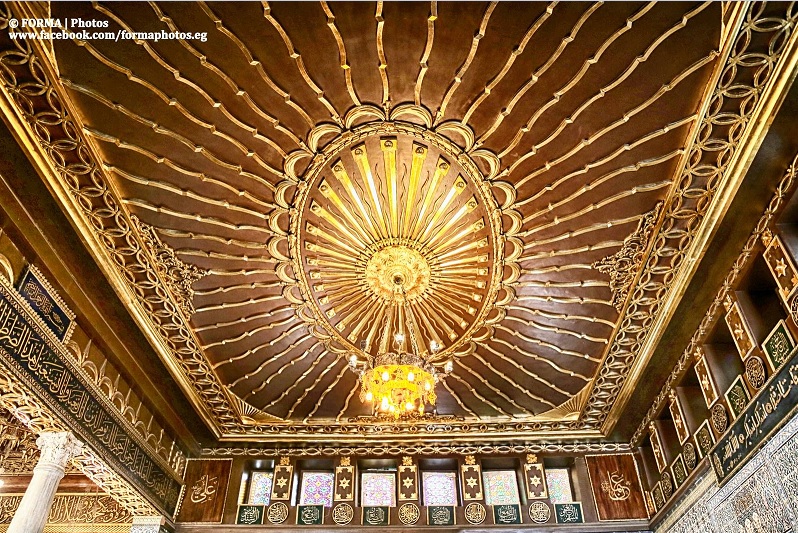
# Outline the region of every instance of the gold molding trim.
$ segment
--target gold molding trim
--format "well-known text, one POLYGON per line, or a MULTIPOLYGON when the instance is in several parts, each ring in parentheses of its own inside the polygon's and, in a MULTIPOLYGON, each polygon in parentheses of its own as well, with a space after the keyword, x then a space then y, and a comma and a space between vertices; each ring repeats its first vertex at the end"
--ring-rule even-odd
POLYGON ((725 311, 724 305, 728 295, 732 294, 738 278, 745 269, 748 263, 756 257, 754 253, 762 237, 771 231, 770 227, 774 219, 782 210, 798 184, 798 153, 777 185, 775 193, 726 277, 698 327, 673 370, 630 440, 630 446, 637 446, 644 436, 651 421, 655 419, 669 397, 669 392, 681 378, 690 366, 714 323, 725 311))
POLYGON ((584 423, 596 423, 605 435, 611 432, 633 393, 635 384, 648 363, 697 267, 707 243, 715 233, 769 128, 771 120, 786 94, 798 66, 798 35, 791 20, 765 12, 765 4, 734 4, 718 65, 723 66, 715 72, 711 96, 704 99, 705 105, 689 148, 682 162, 683 171, 676 180, 677 187, 667 202, 662 225, 625 310, 625 317, 633 317, 616 334, 607 354, 582 417, 584 423), (776 40, 773 47, 764 44, 761 50, 751 50, 754 31, 762 39, 766 33, 776 40), (624 373, 613 370, 615 364, 630 360, 624 373), (755 58, 751 66, 743 67, 747 58, 755 58), (739 112, 729 111, 732 102, 738 105, 739 112), (724 125, 716 124, 722 112, 724 125))

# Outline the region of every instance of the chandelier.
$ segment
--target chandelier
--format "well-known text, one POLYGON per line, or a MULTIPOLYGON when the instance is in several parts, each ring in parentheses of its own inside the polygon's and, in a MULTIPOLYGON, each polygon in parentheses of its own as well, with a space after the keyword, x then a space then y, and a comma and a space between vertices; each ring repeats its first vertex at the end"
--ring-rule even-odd
POLYGON ((429 351, 422 352, 417 339, 415 321, 408 308, 408 301, 404 286, 405 278, 400 274, 395 274, 393 278, 395 297, 388 311, 376 355, 367 354, 367 360, 363 368, 358 366, 358 356, 352 353, 349 358, 350 366, 359 374, 361 382, 360 401, 366 403, 371 403, 375 412, 396 418, 405 417, 423 416, 427 405, 434 406, 436 402, 435 384, 452 369, 451 361, 447 362, 441 373, 428 361, 427 356, 437 353, 443 346, 437 341, 431 341, 429 351), (390 333, 394 331, 392 340, 390 333))

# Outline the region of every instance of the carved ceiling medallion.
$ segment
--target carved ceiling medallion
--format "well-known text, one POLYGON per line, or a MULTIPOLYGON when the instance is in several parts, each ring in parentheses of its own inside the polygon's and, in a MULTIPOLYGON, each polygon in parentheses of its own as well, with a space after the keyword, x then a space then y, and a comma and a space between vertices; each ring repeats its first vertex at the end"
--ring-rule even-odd
MULTIPOLYGON (((279 188, 289 209, 288 261, 298 283, 290 296, 299 304, 298 315, 309 324, 311 333, 337 353, 354 353, 363 360, 374 357, 392 305, 405 298, 396 292, 397 280, 403 284, 411 316, 390 325, 390 334, 401 332, 408 318, 418 325, 418 339, 426 358, 437 347, 430 360, 442 363, 453 355, 463 355, 473 350, 471 339, 488 337, 491 325, 504 316, 495 304, 509 302, 514 294, 508 286, 503 264, 514 259, 505 253, 508 232, 512 229, 502 227, 502 208, 497 204, 492 186, 476 162, 451 141, 428 129, 407 122, 381 121, 356 127, 332 140, 312 161, 298 183, 279 188)), ((510 205, 514 197, 503 186, 498 196, 510 205)), ((281 249, 279 243, 271 243, 272 249, 281 249)))

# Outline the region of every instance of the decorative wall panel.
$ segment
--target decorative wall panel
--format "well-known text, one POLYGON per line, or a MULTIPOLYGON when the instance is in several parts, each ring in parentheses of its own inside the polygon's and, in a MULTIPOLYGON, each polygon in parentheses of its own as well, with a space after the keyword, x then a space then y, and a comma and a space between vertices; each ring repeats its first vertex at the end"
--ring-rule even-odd
POLYGON ((366 507, 396 507, 396 473, 364 472, 361 476, 361 506, 366 507))
POLYGON ((549 497, 552 503, 565 503, 573 501, 573 495, 571 483, 570 470, 566 468, 554 468, 546 470, 546 478, 549 497))
POLYGON ((585 457, 588 473, 600 520, 616 520, 647 519, 649 515, 646 511, 645 502, 637 465, 634 455, 630 454, 621 455, 589 455, 585 457))
POLYGON ((232 459, 205 459, 195 460, 189 459, 187 465, 185 480, 180 507, 177 517, 179 522, 202 523, 220 523, 222 519, 232 465, 232 459))
POLYGON ((655 533, 694 533, 699 531, 709 533, 749 532, 782 533, 798 529, 798 437, 798 416, 791 420, 746 464, 727 480, 723 488, 719 488, 711 471, 695 481, 682 500, 655 528, 655 533))
POLYGON ((520 500, 518 486, 518 479, 514 470, 503 470, 499 471, 483 471, 483 483, 485 495, 485 501, 487 505, 506 505, 519 504, 520 500))
POLYGON ((251 475, 249 494, 247 502, 248 504, 259 505, 268 505, 270 502, 270 497, 272 488, 273 476, 273 472, 261 471, 254 471, 251 475))
POLYGON ((331 472, 303 472, 300 492, 299 505, 332 507, 334 486, 334 474, 331 472))
POLYGON ((428 506, 436 505, 443 506, 455 506, 458 504, 457 497, 457 485, 456 472, 423 472, 422 476, 423 496, 423 505, 428 506))

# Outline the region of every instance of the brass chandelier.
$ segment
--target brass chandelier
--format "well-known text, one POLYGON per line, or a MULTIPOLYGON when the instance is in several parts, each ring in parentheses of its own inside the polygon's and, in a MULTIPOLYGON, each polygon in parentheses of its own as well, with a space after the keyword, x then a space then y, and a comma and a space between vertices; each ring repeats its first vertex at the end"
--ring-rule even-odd
POLYGON ((395 297, 387 315, 376 356, 369 356, 364 368, 358 367, 358 356, 352 353, 349 358, 350 366, 359 374, 361 382, 360 401, 366 403, 372 403, 374 411, 393 418, 423 416, 427 405, 434 406, 437 398, 435 391, 435 384, 452 369, 451 360, 445 364, 443 372, 438 371, 426 358, 438 352, 443 346, 436 340, 431 341, 429 351, 422 352, 417 339, 415 321, 408 308, 408 299, 404 288, 405 280, 401 274, 395 274, 393 280, 395 297), (393 346, 390 346, 390 331, 395 330, 393 337, 393 346))

